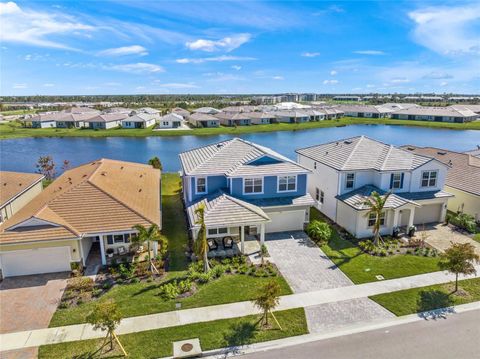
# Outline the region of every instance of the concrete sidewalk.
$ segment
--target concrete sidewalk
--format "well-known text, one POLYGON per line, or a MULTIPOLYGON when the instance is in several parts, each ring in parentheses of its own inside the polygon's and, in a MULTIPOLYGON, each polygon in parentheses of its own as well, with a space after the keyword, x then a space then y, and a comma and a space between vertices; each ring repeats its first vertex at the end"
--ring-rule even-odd
MULTIPOLYGON (((435 272, 426 274, 383 281, 295 294, 281 297, 280 303, 276 310, 283 310, 361 298, 379 294, 449 282, 454 280, 454 276, 445 272, 435 272)), ((259 313, 258 309, 254 307, 252 303, 248 301, 168 312, 136 317, 125 318, 118 327, 117 334, 123 334, 170 327, 202 322, 246 316, 259 313)), ((11 333, 0 335, 0 351, 4 351, 57 343, 99 338, 105 336, 103 332, 94 330, 90 324, 81 324, 68 326, 11 333)), ((480 277, 480 266, 478 266, 476 275, 467 276, 460 279, 475 278, 480 277)))

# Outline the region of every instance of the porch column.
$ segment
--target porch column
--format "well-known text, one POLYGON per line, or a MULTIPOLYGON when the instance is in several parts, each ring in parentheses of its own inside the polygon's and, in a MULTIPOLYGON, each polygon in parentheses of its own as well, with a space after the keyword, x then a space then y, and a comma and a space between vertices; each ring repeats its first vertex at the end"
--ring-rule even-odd
POLYGON ((153 256, 156 257, 158 253, 158 243, 157 241, 153 241, 153 246, 152 250, 153 252, 153 256))
POLYGON ((265 225, 266 224, 262 223, 260 229, 260 245, 264 245, 265 239, 265 225))
POLYGON ((107 264, 106 260, 105 249, 104 241, 104 237, 105 236, 101 235, 99 237, 100 246, 101 258, 102 265, 106 265, 107 264))
POLYGON ((447 202, 446 202, 442 204, 442 208, 439 220, 439 222, 444 222, 446 217, 447 211, 447 202))
POLYGON ((415 208, 411 208, 410 211, 409 219, 408 223, 408 227, 409 229, 412 225, 413 227, 414 216, 415 212, 415 208))
POLYGON ((240 228, 240 232, 241 246, 241 251, 243 255, 245 249, 244 248, 244 242, 245 238, 244 238, 245 236, 244 231, 244 227, 243 224, 240 228))
POLYGON ((400 211, 396 210, 394 210, 393 225, 393 227, 397 227, 398 226, 399 214, 400 211))

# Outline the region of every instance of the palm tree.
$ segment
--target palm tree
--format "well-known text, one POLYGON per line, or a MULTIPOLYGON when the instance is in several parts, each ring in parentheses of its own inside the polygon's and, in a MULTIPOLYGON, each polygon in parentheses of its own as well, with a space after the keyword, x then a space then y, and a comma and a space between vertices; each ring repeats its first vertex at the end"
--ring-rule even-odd
POLYGON ((155 224, 153 224, 147 228, 142 225, 138 224, 133 226, 133 229, 137 230, 138 234, 136 238, 134 237, 133 241, 137 243, 142 243, 147 242, 148 254, 148 259, 150 266, 150 270, 153 274, 154 269, 156 272, 156 269, 152 262, 151 253, 151 242, 153 241, 158 242, 163 252, 166 248, 167 243, 165 239, 160 233, 159 227, 155 224))
POLYGON ((382 239, 380 234, 381 220, 382 215, 384 211, 384 207, 387 200, 391 194, 391 192, 387 192, 383 197, 378 192, 374 191, 371 194, 362 204, 369 207, 369 211, 367 213, 368 218, 372 215, 376 216, 375 217, 375 222, 372 229, 374 238, 373 242, 374 246, 378 246, 382 239))
POLYGON ((206 274, 210 268, 208 260, 208 253, 209 249, 207 239, 207 234, 205 222, 205 207, 202 203, 195 211, 196 216, 197 215, 198 219, 196 223, 200 225, 200 228, 194 245, 194 249, 198 257, 203 257, 203 269, 206 274))

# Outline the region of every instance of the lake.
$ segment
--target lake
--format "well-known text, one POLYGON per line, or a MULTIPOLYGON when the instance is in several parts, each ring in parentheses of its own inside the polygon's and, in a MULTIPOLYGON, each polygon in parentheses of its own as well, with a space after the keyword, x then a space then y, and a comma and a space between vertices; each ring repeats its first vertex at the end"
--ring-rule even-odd
MULTIPOLYGON (((184 151, 234 137, 230 135, 217 135, 213 136, 183 136, 161 137, 131 138, 120 137, 100 138, 73 137, 57 138, 28 138, 0 140, 0 169, 5 170, 29 172, 35 171, 35 164, 39 156, 52 155, 59 168, 63 160, 69 160, 73 166, 101 158, 108 158, 145 163, 153 156, 158 156, 161 160, 165 171, 176 171, 180 169, 178 154, 184 151)), ((247 140, 269 147, 290 158, 295 159, 295 149, 354 136, 363 135, 388 143, 396 145, 413 144, 419 146, 430 146, 444 148, 456 151, 466 151, 480 145, 480 131, 470 130, 454 130, 384 125, 354 125, 345 127, 322 128, 297 131, 285 131, 247 134, 239 136, 247 140)))

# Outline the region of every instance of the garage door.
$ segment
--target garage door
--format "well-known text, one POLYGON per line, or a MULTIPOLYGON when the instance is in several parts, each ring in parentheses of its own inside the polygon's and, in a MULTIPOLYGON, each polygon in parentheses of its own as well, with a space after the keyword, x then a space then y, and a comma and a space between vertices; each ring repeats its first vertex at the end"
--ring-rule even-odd
POLYGON ((272 212, 266 214, 271 218, 271 222, 266 224, 266 233, 280 232, 287 231, 303 230, 303 226, 305 219, 305 210, 298 210, 296 211, 272 212))
POLYGON ((435 222, 439 222, 439 220, 442 208, 442 204, 433 204, 431 205, 425 205, 419 208, 415 208, 414 224, 422 224, 435 222))
POLYGON ((70 247, 53 247, 49 248, 41 248, 37 249, 13 251, 9 253, 2 253, 0 256, 3 276, 6 277, 55 272, 70 271, 70 247))

